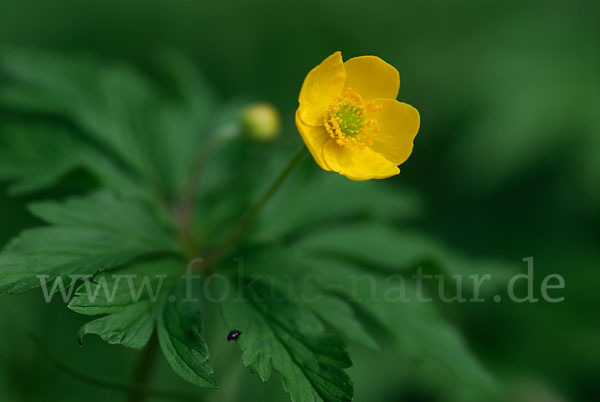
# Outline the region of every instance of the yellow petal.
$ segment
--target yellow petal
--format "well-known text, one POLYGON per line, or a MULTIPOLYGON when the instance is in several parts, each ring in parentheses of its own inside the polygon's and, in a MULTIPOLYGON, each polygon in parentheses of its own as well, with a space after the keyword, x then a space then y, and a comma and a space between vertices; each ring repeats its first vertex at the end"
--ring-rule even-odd
POLYGON ((363 99, 368 100, 375 98, 389 98, 394 99, 397 97, 400 86, 400 79, 398 71, 392 66, 376 56, 362 56, 347 60, 344 64, 346 71, 346 82, 345 87, 349 87, 359 94, 363 99))
POLYGON ((351 150, 350 148, 338 145, 332 138, 325 144, 324 151, 324 157, 331 170, 341 174, 353 180, 361 181, 372 179, 382 179, 399 174, 400 171, 396 165, 381 155, 368 148, 361 150, 351 150))
POLYGON ((324 160, 323 151, 325 143, 331 138, 327 133, 323 126, 311 126, 306 124, 299 118, 299 110, 296 114, 296 125, 299 132, 317 164, 324 170, 331 170, 324 160))
POLYGON ((307 75, 302 86, 299 97, 299 106, 298 111, 302 120, 306 124, 316 126, 323 124, 323 115, 326 110, 343 91, 346 75, 342 59, 341 52, 337 51, 312 70, 307 75))
POLYGON ((414 139, 418 132, 420 124, 420 119, 419 112, 413 107, 407 104, 399 102, 393 99, 374 99, 375 103, 384 107, 378 111, 369 113, 369 118, 373 118, 377 120, 380 131, 373 133, 371 149, 381 154, 397 165, 399 165, 406 161, 412 152, 414 139))

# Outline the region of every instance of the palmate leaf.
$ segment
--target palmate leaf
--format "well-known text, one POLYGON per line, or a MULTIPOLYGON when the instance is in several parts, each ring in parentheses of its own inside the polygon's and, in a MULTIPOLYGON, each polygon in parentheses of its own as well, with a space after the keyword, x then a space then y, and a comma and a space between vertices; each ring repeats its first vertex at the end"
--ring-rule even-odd
MULTIPOLYGON (((491 390, 493 382, 490 377, 467 348, 457 331, 440 316, 433 303, 419 302, 415 285, 408 276, 402 283, 393 275, 384 275, 379 271, 372 271, 351 262, 317 254, 307 254, 306 250, 295 248, 283 249, 270 248, 244 259, 244 274, 248 282, 259 278, 287 291, 298 304, 316 305, 323 304, 320 308, 327 312, 333 312, 325 307, 332 296, 341 297, 388 331, 400 348, 416 359, 425 359, 439 365, 460 379, 466 385, 474 385, 483 389, 491 390)), ((353 314, 328 319, 327 314, 321 319, 343 335, 352 336, 345 332, 345 328, 363 328, 353 314), (343 320, 343 326, 334 324, 343 320)))
POLYGON ((12 49, 3 49, 0 55, 0 71, 7 79, 0 96, 4 103, 28 110, 61 114, 69 116, 83 129, 101 143, 113 151, 133 168, 146 173, 155 166, 150 159, 151 155, 148 148, 148 135, 143 136, 144 127, 150 123, 146 117, 152 115, 154 103, 158 102, 151 85, 129 67, 117 65, 103 65, 92 59, 83 57, 68 59, 46 54, 12 49))
POLYGON ((302 262, 288 262, 284 267, 300 266, 301 276, 319 273, 320 286, 326 291, 342 292, 353 302, 391 332, 403 348, 412 352, 417 359, 426 356, 446 367, 467 382, 475 382, 487 388, 492 384, 491 378, 469 351, 457 331, 440 317, 433 303, 418 302, 416 286, 410 275, 415 267, 433 265, 445 277, 458 277, 462 282, 472 283, 469 275, 492 275, 480 292, 485 294, 506 283, 514 266, 496 262, 467 259, 451 251, 433 239, 407 230, 402 231, 374 223, 357 223, 339 226, 300 238, 294 244, 294 253, 302 262), (365 265, 376 270, 364 270, 365 265), (405 274, 400 278, 396 277, 398 273, 405 274))
POLYGON ((304 402, 323 401, 347 401, 353 398, 353 386, 348 376, 342 369, 352 366, 344 344, 341 339, 324 332, 321 322, 308 310, 302 307, 278 288, 259 281, 254 280, 241 286, 235 282, 229 282, 226 300, 222 304, 225 320, 230 329, 238 329, 243 332, 238 342, 242 350, 242 362, 254 372, 264 381, 270 378, 273 369, 281 374, 284 391, 288 393, 292 401, 304 402))
POLYGON ((75 279, 73 275, 83 276, 119 266, 140 257, 164 253, 176 253, 179 249, 170 234, 168 226, 150 206, 141 200, 107 193, 98 193, 84 198, 73 198, 63 203, 53 202, 45 202, 32 205, 31 211, 51 226, 27 230, 6 246, 0 255, 0 294, 17 292, 40 286, 40 274, 48 284, 58 279, 65 288, 75 279))
MULTIPOLYGON (((162 64, 169 65, 176 76, 176 84, 193 86, 194 94, 190 95, 191 87, 180 93, 181 99, 170 100, 133 68, 128 65, 101 63, 91 58, 57 57, 41 53, 11 49, 0 49, 0 76, 7 78, 0 88, 0 103, 19 110, 56 114, 67 118, 73 123, 104 151, 110 153, 128 173, 149 190, 158 191, 169 197, 176 197, 188 182, 190 169, 208 133, 215 131, 215 125, 220 124, 221 110, 216 107, 214 97, 201 78, 182 57, 163 55, 162 64)), ((127 185, 119 190, 128 190, 127 185)))
MULTIPOLYGON (((155 330, 166 361, 180 377, 203 388, 215 387, 207 346, 201 335, 203 318, 201 287, 179 279, 182 253, 165 207, 153 200, 167 201, 175 210, 189 181, 206 133, 217 133, 238 115, 238 108, 218 108, 194 70, 181 59, 164 59, 174 75, 179 102, 167 97, 129 66, 101 64, 91 59, 59 58, 35 53, 4 50, 0 52, 0 103, 10 109, 60 117, 54 124, 68 120, 71 128, 54 130, 46 127, 0 127, 0 179, 12 180, 14 192, 31 192, 53 185, 72 170, 82 168, 97 176, 103 188, 113 190, 62 202, 39 203, 31 207, 32 212, 51 226, 25 231, 0 253, 0 293, 18 292, 40 285, 40 274, 56 291, 76 283, 71 274, 83 279, 68 307, 75 312, 95 317, 78 331, 80 341, 88 334, 96 334, 108 342, 141 349, 155 330)), ((264 212, 251 238, 255 243, 285 239, 293 245, 274 254, 264 254, 261 261, 248 260, 249 275, 227 282, 231 291, 221 306, 229 329, 241 329, 242 362, 266 381, 274 370, 280 373, 284 389, 293 401, 351 401, 354 387, 344 369, 352 366, 343 338, 374 348, 378 345, 359 318, 367 315, 389 331, 402 347, 412 351, 416 357, 428 356, 469 378, 483 381, 484 373, 453 330, 430 305, 380 301, 395 287, 379 274, 364 270, 358 261, 381 272, 409 269, 424 259, 455 260, 446 269, 459 272, 463 262, 429 239, 374 226, 349 225, 319 232, 314 227, 327 228, 340 219, 382 218, 387 221, 406 219, 420 210, 412 194, 369 183, 351 183, 335 175, 298 175, 264 212), (356 284, 351 277, 365 274, 373 280, 356 284), (254 281, 251 274, 272 276, 254 281), (288 289, 287 277, 292 277, 293 290, 288 289), (376 283, 375 295, 370 284, 376 283)), ((230 196, 231 184, 238 181, 238 152, 216 146, 217 157, 205 167, 204 198, 198 199, 198 220, 227 223, 246 200, 230 196), (223 160, 232 161, 233 169, 224 173, 223 160)), ((215 236, 215 225, 210 225, 202 240, 215 236)), ((251 194, 255 182, 248 180, 243 190, 251 194)))
POLYGON ((109 343, 116 343, 133 348, 140 348, 144 346, 150 337, 154 327, 154 307, 159 299, 159 295, 182 269, 182 264, 177 260, 168 259, 136 263, 119 270, 102 273, 80 285, 68 305, 70 309, 78 313, 92 316, 103 315, 103 317, 92 321, 86 324, 80 329, 78 336, 80 343, 86 334, 96 334, 109 343))
MULTIPOLYGON (((404 353, 415 359, 425 360, 446 370, 451 379, 461 379, 456 385, 465 390, 474 387, 486 394, 493 393, 493 380, 472 354, 455 328, 444 320, 433 303, 420 302, 415 282, 409 276, 412 270, 421 264, 434 264, 440 274, 467 276, 474 273, 486 273, 498 268, 497 264, 479 264, 456 255, 432 239, 407 231, 399 231, 377 223, 354 223, 315 232, 307 231, 304 235, 292 241, 289 247, 268 248, 251 253, 245 260, 240 283, 231 285, 234 289, 231 296, 223 305, 225 318, 230 328, 243 331, 239 342, 243 352, 242 361, 264 380, 269 378, 271 367, 280 372, 286 389, 293 400, 340 400, 340 393, 320 394, 316 384, 311 383, 289 389, 288 380, 297 378, 297 369, 271 360, 274 356, 282 353, 286 345, 279 322, 287 320, 297 325, 286 333, 301 333, 301 328, 313 328, 317 333, 323 324, 344 337, 370 347, 376 347, 375 341, 358 318, 355 309, 386 330, 404 353), (397 273, 409 274, 399 283, 397 273), (271 313, 270 309, 283 311, 280 316, 271 313), (295 306, 293 310, 283 307, 283 304, 295 306)), ((340 376, 328 384, 339 391, 344 383, 340 376)), ((503 281, 503 277, 494 279, 499 283, 503 281)), ((503 270, 492 271, 495 275, 503 270)))
POLYGON ((201 282, 195 281, 190 282, 179 280, 184 270, 184 264, 178 259, 159 259, 159 260, 137 263, 122 269, 99 274, 93 280, 82 284, 69 304, 70 309, 82 314, 102 317, 85 324, 80 330, 78 336, 80 340, 87 334, 96 334, 109 343, 115 343, 134 348, 141 348, 147 343, 156 326, 159 343, 167 361, 176 373, 189 382, 205 388, 216 388, 216 382, 212 375, 212 369, 208 363, 209 354, 207 346, 200 334, 202 327, 202 303, 201 282))
POLYGON ((332 259, 311 257, 305 259, 301 265, 304 270, 322 271, 325 266, 328 271, 322 276, 321 288, 325 291, 341 292, 361 309, 367 313, 383 327, 387 328, 402 349, 416 359, 427 360, 440 365, 459 378, 464 383, 492 390, 493 380, 469 350, 456 329, 446 322, 436 310, 434 304, 419 302, 417 298, 418 293, 414 283, 408 281, 401 286, 398 281, 368 272, 350 263, 332 259))
POLYGON ((282 269, 281 265, 294 260, 284 255, 290 250, 267 249, 269 251, 260 251, 249 259, 250 267, 248 271, 252 276, 266 274, 266 280, 270 285, 275 286, 282 292, 286 293, 288 297, 292 298, 302 307, 309 310, 324 323, 344 337, 372 349, 377 349, 377 343, 357 318, 353 307, 345 300, 334 294, 324 294, 315 284, 320 282, 320 274, 312 272, 298 276, 290 275, 287 269, 282 269))
MULTIPOLYGON (((0 253, 0 293, 12 293, 39 286, 44 280, 51 293, 59 289, 65 299, 70 298, 76 279, 84 279, 68 307, 82 314, 103 316, 84 325, 79 332, 80 341, 86 334, 95 333, 107 341, 135 348, 143 347, 156 326, 163 351, 174 370, 189 382, 206 387, 215 387, 208 362, 208 350, 199 334, 201 313, 188 304, 170 304, 169 290, 156 301, 150 289, 163 283, 155 278, 135 297, 129 295, 130 288, 144 285, 147 272, 163 272, 172 286, 171 270, 180 264, 165 259, 167 255, 180 255, 181 251, 164 208, 155 206, 155 199, 173 200, 180 196, 189 179, 189 173, 207 133, 221 123, 221 112, 213 107, 214 99, 202 86, 201 78, 180 57, 174 67, 177 85, 184 87, 179 100, 168 99, 132 68, 124 65, 100 63, 90 58, 65 58, 34 52, 0 49, 0 103, 8 109, 61 117, 42 126, 3 123, 0 129, 0 179, 13 181, 13 192, 32 192, 54 185, 73 170, 83 168, 97 177, 102 187, 113 190, 115 194, 103 192, 84 198, 74 198, 64 203, 39 203, 31 207, 32 212, 52 226, 26 230, 0 253), (103 294, 105 285, 116 291, 115 300, 103 294), (112 275, 133 275, 131 285, 127 279, 118 282, 112 275), (59 126, 66 119, 76 128, 59 126), (193 83, 193 90, 184 82, 193 83)), ((171 55, 164 63, 173 68, 171 55)))

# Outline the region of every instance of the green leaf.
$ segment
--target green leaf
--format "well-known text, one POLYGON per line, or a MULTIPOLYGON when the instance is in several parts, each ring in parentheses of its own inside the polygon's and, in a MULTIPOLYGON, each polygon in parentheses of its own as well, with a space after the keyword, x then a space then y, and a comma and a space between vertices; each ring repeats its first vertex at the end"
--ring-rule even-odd
POLYGON ((138 199, 106 193, 98 193, 84 198, 73 198, 63 203, 45 202, 32 205, 31 210, 36 215, 53 226, 26 230, 4 248, 0 256, 0 294, 17 292, 40 286, 40 275, 44 276, 46 283, 57 280, 56 286, 62 291, 76 279, 72 275, 92 275, 97 272, 116 267, 141 257, 150 255, 176 253, 179 249, 172 237, 167 223, 160 218, 147 203, 138 199))
POLYGON ((102 317, 87 323, 79 330, 78 337, 80 343, 86 334, 96 334, 109 343, 115 343, 134 348, 142 348, 148 341, 154 328, 155 317, 154 310, 162 290, 167 287, 176 275, 182 271, 182 262, 175 260, 158 260, 134 264, 121 270, 102 273, 98 275, 93 280, 86 280, 76 291, 68 306, 72 310, 83 315, 104 315, 102 317))
POLYGON ((353 398, 353 384, 343 369, 352 365, 343 342, 337 337, 324 333, 320 322, 310 311, 302 307, 276 287, 270 286, 260 281, 253 281, 242 285, 230 282, 227 298, 222 304, 225 320, 230 329, 239 329, 242 334, 238 341, 242 351, 242 362, 260 377, 264 381, 269 380, 272 370, 279 372, 282 378, 283 388, 293 401, 347 401, 353 398))
POLYGON ((148 129, 152 124, 145 118, 157 108, 158 100, 151 85, 131 68, 114 64, 104 66, 91 58, 61 58, 42 53, 4 49, 0 54, 0 69, 8 79, 0 94, 0 100, 7 104, 30 110, 63 114, 68 116, 85 131, 117 154, 123 160, 141 172, 152 173, 154 165, 148 145, 148 129))
POLYGON ((11 194, 21 194, 36 191, 54 185, 62 176, 80 166, 82 161, 81 155, 83 147, 68 136, 64 130, 48 129, 40 127, 31 128, 1 125, 0 130, 0 180, 11 180, 15 183, 10 187, 11 194))
POLYGON ((216 388, 217 384, 212 374, 213 370, 208 363, 209 357, 208 347, 201 335, 203 310, 202 305, 202 281, 192 281, 190 277, 175 284, 168 296, 164 298, 161 310, 158 317, 157 328, 160 345, 167 361, 174 371, 180 376, 191 383, 206 388, 216 388))
POLYGON ((354 310, 350 304, 344 300, 336 296, 331 295, 319 294, 313 298, 307 297, 305 293, 304 297, 300 296, 303 304, 314 312, 325 323, 349 339, 372 349, 378 349, 377 343, 369 333, 365 329, 361 322, 356 318, 354 310))
POLYGON ((440 252, 440 246, 434 241, 425 236, 421 236, 411 231, 401 231, 376 223, 352 223, 335 226, 303 237, 296 242, 296 247, 312 254, 324 254, 340 256, 388 268, 397 271, 412 269, 417 265, 433 258, 440 252))
POLYGON ((125 65, 102 63, 86 58, 58 58, 48 54, 4 49, 0 54, 0 70, 7 78, 6 82, 0 89, 0 102, 18 109, 56 114, 67 117, 95 143, 107 151, 144 186, 160 192, 167 197, 175 197, 182 192, 189 179, 188 175, 197 155, 202 148, 205 135, 215 130, 211 123, 220 113, 214 110, 212 94, 202 85, 200 76, 193 78, 192 68, 181 59, 177 59, 172 67, 176 74, 185 75, 198 91, 190 101, 190 93, 183 94, 183 101, 174 102, 166 100, 157 89, 132 67, 125 65))
POLYGON ((119 311, 112 310, 111 314, 85 324, 80 329, 77 335, 78 341, 82 345, 84 335, 95 334, 101 337, 105 341, 112 344, 120 344, 127 347, 141 349, 148 341, 152 333, 154 326, 153 317, 147 313, 151 307, 150 302, 143 302, 120 308, 119 311))
POLYGON ((343 292, 350 300, 370 315, 382 326, 391 332, 401 348, 418 359, 429 359, 440 364, 467 383, 474 383, 486 387, 490 386, 491 380, 487 372, 468 349, 459 333, 440 316, 432 303, 418 302, 415 284, 408 280, 402 284, 391 277, 384 277, 373 274, 349 263, 327 258, 308 258, 302 268, 316 272, 324 272, 321 285, 324 290, 343 292), (403 291, 403 298, 399 297, 403 291))
POLYGON ((466 258, 444 246, 436 240, 412 230, 399 230, 377 223, 352 223, 337 226, 302 237, 295 243, 295 247, 311 255, 324 255, 341 257, 363 263, 393 272, 407 272, 421 266, 432 267, 447 275, 450 284, 452 275, 459 275, 466 280, 470 274, 490 274, 491 276, 482 290, 490 292, 506 284, 515 268, 513 265, 487 259, 466 258))
POLYGON ((208 363, 209 355, 207 345, 201 336, 202 320, 202 285, 197 281, 188 281, 183 280, 177 281, 184 270, 180 260, 167 259, 138 263, 117 271, 102 273, 96 276, 93 281, 86 281, 79 287, 68 308, 81 314, 103 316, 84 325, 80 330, 78 336, 80 342, 86 334, 96 334, 109 343, 117 343, 125 346, 139 349, 147 343, 156 325, 159 343, 167 361, 176 373, 186 380, 198 386, 209 388, 216 388, 216 382, 212 375, 213 370, 208 363))
POLYGON ((252 235, 252 240, 260 242, 271 241, 285 236, 302 229, 313 229, 317 225, 346 218, 369 216, 388 220, 397 219, 413 219, 420 216, 422 208, 417 196, 413 193, 405 189, 396 189, 388 187, 384 184, 371 181, 361 182, 352 182, 339 175, 326 175, 321 174, 297 177, 286 186, 288 191, 282 190, 280 194, 272 200, 260 217, 258 227, 252 235))
POLYGON ((433 303, 419 302, 414 281, 409 276, 401 283, 395 275, 386 276, 362 268, 350 262, 325 256, 306 255, 305 251, 297 249, 270 250, 246 259, 244 264, 246 277, 272 281, 276 283, 285 282, 301 300, 306 300, 307 294, 302 288, 309 286, 314 288, 308 296, 316 304, 332 295, 341 295, 360 310, 368 315, 383 328, 387 329, 401 349, 416 359, 429 360, 441 366, 465 383, 472 383, 489 390, 493 381, 466 346, 457 331, 441 317, 433 303))
POLYGON ((85 169, 98 178, 101 184, 110 189, 117 189, 131 193, 139 192, 139 184, 123 171, 109 158, 89 145, 81 141, 69 130, 51 125, 11 124, 0 124, 0 180, 9 180, 13 182, 9 190, 11 194, 21 194, 35 192, 55 185, 67 174, 79 168, 85 169))
POLYGON ((280 265, 288 264, 294 259, 287 255, 291 250, 274 248, 267 248, 254 253, 251 257, 244 260, 247 271, 250 275, 267 275, 269 285, 277 286, 279 290, 293 296, 295 302, 312 311, 323 323, 328 325, 346 338, 373 349, 377 349, 377 344, 373 337, 369 334, 355 315, 355 311, 347 301, 334 294, 326 294, 316 286, 320 279, 320 274, 311 273, 309 274, 291 275, 290 268, 282 270, 280 265))

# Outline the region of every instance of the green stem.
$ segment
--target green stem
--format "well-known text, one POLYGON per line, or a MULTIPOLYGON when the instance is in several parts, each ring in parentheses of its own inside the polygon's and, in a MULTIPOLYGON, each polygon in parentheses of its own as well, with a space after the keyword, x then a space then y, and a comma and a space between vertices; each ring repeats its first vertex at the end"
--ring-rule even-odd
POLYGON ((182 195, 181 200, 173 205, 174 212, 180 224, 180 240, 188 256, 193 257, 195 249, 195 234, 193 224, 195 220, 195 210, 199 184, 201 179, 202 173, 209 156, 215 146, 216 140, 212 137, 205 145, 196 157, 182 195))
POLYGON ((240 219, 236 225, 225 239, 209 254, 204 263, 203 268, 209 275, 214 265, 226 254, 234 247, 253 221, 276 192, 301 160, 303 159, 307 152, 307 148, 303 145, 296 153, 274 181, 262 195, 245 213, 240 219))
POLYGON ((132 393, 130 400, 132 402, 143 402, 147 395, 142 391, 150 381, 158 353, 159 349, 158 339, 155 331, 151 337, 148 343, 143 350, 134 373, 134 382, 140 389, 140 391, 132 393))
POLYGON ((79 371, 71 367, 60 360, 46 348, 42 341, 36 336, 28 332, 27 334, 45 358, 60 370, 80 381, 100 387, 131 394, 138 394, 150 396, 161 399, 195 402, 202 401, 198 397, 173 391, 159 390, 111 380, 95 377, 79 371))

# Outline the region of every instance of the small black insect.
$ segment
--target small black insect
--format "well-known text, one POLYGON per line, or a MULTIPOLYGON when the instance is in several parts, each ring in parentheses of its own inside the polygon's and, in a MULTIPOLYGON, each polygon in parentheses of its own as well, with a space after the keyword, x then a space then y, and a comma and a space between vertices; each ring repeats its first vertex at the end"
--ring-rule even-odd
POLYGON ((241 335, 243 333, 235 328, 234 330, 230 331, 227 337, 227 341, 237 341, 241 335))

